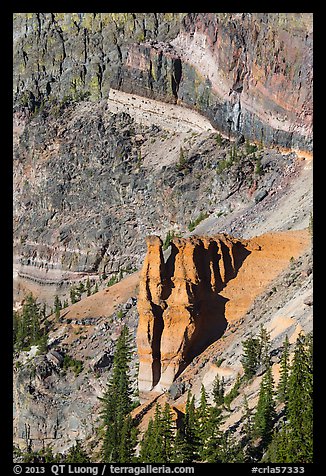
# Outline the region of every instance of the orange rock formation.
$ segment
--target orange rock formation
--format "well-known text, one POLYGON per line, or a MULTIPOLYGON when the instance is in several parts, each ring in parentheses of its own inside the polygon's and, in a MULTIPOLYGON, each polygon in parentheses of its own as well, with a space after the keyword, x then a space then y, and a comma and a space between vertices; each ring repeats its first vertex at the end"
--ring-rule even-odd
POLYGON ((139 388, 141 392, 151 390, 155 387, 158 391, 167 389, 193 358, 221 336, 226 328, 227 322, 224 316, 227 299, 221 296, 220 292, 229 280, 235 277, 240 266, 250 252, 246 247, 246 242, 221 234, 211 238, 204 237, 176 238, 171 242, 171 253, 165 263, 163 255, 161 238, 154 236, 147 237, 147 252, 140 279, 138 303, 139 323, 137 334, 137 342, 140 361, 139 378, 139 388))
POLYGON ((165 391, 194 358, 222 336, 228 323, 236 321, 247 312, 254 300, 280 272, 288 266, 292 257, 297 258, 311 242, 307 230, 269 233, 249 240, 241 240, 222 234, 211 237, 203 237, 175 238, 171 243, 171 251, 166 261, 163 256, 161 239, 155 235, 147 238, 147 253, 140 277, 138 302, 139 322, 137 333, 137 341, 140 364, 139 375, 139 392, 155 391, 159 393, 165 391))

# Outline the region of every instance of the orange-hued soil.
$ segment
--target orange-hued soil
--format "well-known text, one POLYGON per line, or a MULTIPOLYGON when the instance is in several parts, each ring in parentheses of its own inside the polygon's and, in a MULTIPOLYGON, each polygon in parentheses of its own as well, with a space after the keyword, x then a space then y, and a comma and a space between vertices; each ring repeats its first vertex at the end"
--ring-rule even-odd
POLYGON ((140 273, 136 272, 114 285, 104 290, 101 290, 97 293, 81 300, 65 309, 61 312, 61 316, 72 319, 80 319, 90 317, 110 316, 115 310, 117 306, 127 301, 132 296, 136 296, 138 292, 139 274, 140 273))
POLYGON ((225 306, 225 317, 228 322, 239 319, 249 308, 255 298, 263 292, 271 281, 286 268, 289 266, 292 257, 295 259, 300 256, 311 243, 311 238, 307 229, 291 231, 268 233, 251 239, 248 243, 247 248, 252 251, 243 262, 235 278, 229 281, 220 293, 224 297, 228 300, 225 306))

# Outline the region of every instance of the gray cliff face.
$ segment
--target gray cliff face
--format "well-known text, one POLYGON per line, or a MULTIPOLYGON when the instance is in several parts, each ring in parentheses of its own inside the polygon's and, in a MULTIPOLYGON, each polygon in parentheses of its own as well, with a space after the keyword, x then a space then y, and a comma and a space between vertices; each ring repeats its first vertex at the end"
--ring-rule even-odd
POLYGON ((157 126, 140 126, 125 112, 114 114, 108 111, 104 100, 98 103, 84 102, 65 108, 57 119, 43 113, 26 123, 16 143, 14 170, 15 195, 14 208, 14 233, 15 267, 20 276, 39 283, 54 286, 50 302, 52 302, 56 287, 89 274, 117 275, 120 271, 140 268, 145 253, 144 236, 157 233, 164 239, 169 230, 187 234, 189 224, 201 215, 218 218, 255 203, 255 196, 261 190, 276 190, 291 162, 295 168, 294 156, 284 158, 275 152, 261 151, 258 156, 263 159, 264 174, 257 176, 257 154, 247 154, 245 144, 237 146, 237 157, 230 160, 234 147, 226 138, 218 145, 215 133, 207 132, 186 134, 164 130, 157 126), (184 162, 180 161, 181 149, 184 162))
POLYGON ((60 286, 87 273, 117 274, 121 269, 139 268, 144 254, 143 236, 152 233, 165 237, 170 228, 185 234, 189 223, 201 213, 225 214, 242 206, 255 183, 255 161, 245 161, 245 154, 241 152, 242 162, 217 174, 218 166, 231 155, 231 145, 226 142, 220 148, 213 136, 190 127, 188 133, 181 133, 177 124, 184 122, 184 117, 175 117, 176 128, 167 128, 162 120, 143 125, 126 109, 113 113, 107 105, 112 88, 140 97, 157 100, 162 104, 178 104, 203 114, 217 130, 241 143, 245 138, 267 147, 271 145, 287 149, 294 148, 306 155, 311 153, 312 83, 312 30, 310 14, 220 14, 165 13, 134 14, 21 13, 14 15, 14 214, 15 269, 19 276, 35 283, 60 286), (180 165, 181 147, 185 152, 187 166, 180 165))
POLYGON ((218 129, 232 136, 242 134, 252 140, 261 141, 267 144, 312 151, 312 14, 203 14, 197 13, 153 14, 71 14, 30 14, 16 14, 14 18, 15 39, 14 50, 14 94, 16 107, 27 106, 33 110, 54 98, 89 96, 94 99, 107 98, 110 87, 169 102, 180 102, 204 113, 218 129))

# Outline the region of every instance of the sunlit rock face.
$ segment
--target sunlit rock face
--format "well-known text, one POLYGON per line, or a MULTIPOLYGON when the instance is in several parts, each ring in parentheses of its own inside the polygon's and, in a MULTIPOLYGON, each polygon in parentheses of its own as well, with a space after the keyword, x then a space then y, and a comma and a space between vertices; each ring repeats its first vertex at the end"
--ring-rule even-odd
POLYGON ((230 279, 234 278, 242 262, 250 252, 242 241, 221 234, 211 238, 202 237, 176 238, 171 241, 171 252, 165 263, 162 250, 162 242, 158 236, 147 237, 147 251, 140 280, 138 305, 139 321, 137 341, 140 364, 139 377, 139 390, 145 392, 153 389, 162 390, 169 388, 173 381, 186 367, 192 359, 223 334, 227 324, 225 317, 225 299, 219 293, 230 279))

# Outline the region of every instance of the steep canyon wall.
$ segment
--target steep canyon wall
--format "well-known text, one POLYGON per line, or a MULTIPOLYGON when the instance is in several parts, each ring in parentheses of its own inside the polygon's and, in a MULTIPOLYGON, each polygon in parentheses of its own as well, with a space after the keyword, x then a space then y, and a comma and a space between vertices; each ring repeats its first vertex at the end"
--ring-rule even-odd
POLYGON ((178 102, 201 112, 211 120, 212 124, 223 132, 235 136, 242 134, 250 139, 273 145, 312 151, 312 13, 234 13, 230 14, 196 13, 119 13, 28 13, 14 15, 14 95, 17 108, 23 104, 33 108, 55 97, 90 95, 94 100, 107 97, 111 87, 168 102, 178 102))

